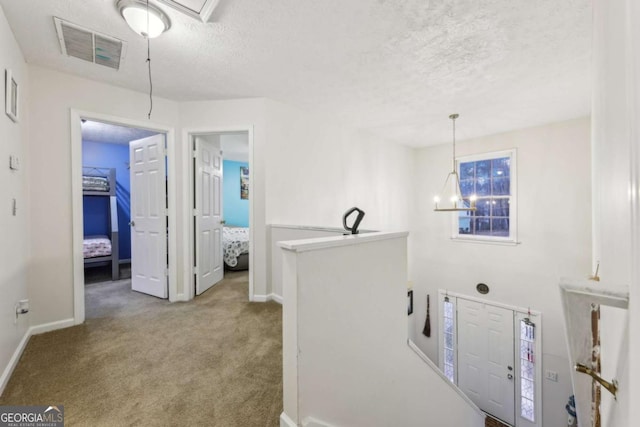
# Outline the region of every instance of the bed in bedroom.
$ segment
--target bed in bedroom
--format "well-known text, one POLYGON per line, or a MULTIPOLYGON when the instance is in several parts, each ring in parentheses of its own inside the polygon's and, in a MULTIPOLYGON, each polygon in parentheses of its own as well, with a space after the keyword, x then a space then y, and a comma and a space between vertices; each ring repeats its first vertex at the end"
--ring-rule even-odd
POLYGON ((249 229, 245 227, 241 227, 225 226, 223 229, 223 257, 226 270, 237 271, 248 270, 249 266, 249 229))
POLYGON ((83 167, 83 195, 84 203, 90 202, 86 199, 93 197, 108 198, 108 212, 104 212, 108 217, 109 226, 108 235, 84 236, 83 246, 84 268, 102 265, 106 262, 111 263, 112 269, 112 280, 119 280, 118 226, 117 206, 116 193, 116 176, 114 168, 92 167, 83 167))

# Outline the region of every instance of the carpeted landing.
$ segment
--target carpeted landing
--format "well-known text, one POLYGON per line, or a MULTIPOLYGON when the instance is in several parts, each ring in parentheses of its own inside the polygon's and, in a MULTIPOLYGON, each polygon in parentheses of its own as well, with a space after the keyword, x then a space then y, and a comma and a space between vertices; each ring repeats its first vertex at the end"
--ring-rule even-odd
POLYGON ((88 285, 86 289, 87 320, 85 324, 32 337, 0 401, 0 405, 64 405, 66 426, 188 425, 193 426, 278 426, 282 405, 282 365, 281 306, 274 302, 262 303, 248 303, 248 279, 246 273, 228 273, 217 286, 188 303, 173 303, 132 292, 128 280, 88 285))

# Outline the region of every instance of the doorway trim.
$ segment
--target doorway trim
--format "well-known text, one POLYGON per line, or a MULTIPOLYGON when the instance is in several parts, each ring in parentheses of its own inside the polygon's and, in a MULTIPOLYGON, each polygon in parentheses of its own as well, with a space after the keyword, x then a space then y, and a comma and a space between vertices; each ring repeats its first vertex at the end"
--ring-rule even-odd
MULTIPOLYGON (((195 235, 192 218, 193 218, 194 195, 195 189, 193 179, 194 175, 192 142, 194 137, 199 135, 220 134, 235 132, 247 132, 248 136, 249 164, 250 174, 254 164, 254 128, 252 124, 243 126, 235 126, 195 128, 185 128, 182 133, 183 149, 182 153, 183 159, 183 169, 189 178, 183 180, 182 190, 185 194, 183 230, 184 235, 189 237, 184 247, 184 258, 185 262, 183 282, 186 287, 184 294, 186 301, 195 298, 195 283, 193 271, 193 267, 195 260, 195 235)), ((254 180, 250 178, 249 183, 249 282, 249 301, 254 301, 254 276, 255 272, 254 263, 254 205, 254 180)))
POLYGON ((72 222, 73 256, 73 288, 74 324, 82 324, 85 320, 85 302, 83 249, 83 210, 82 187, 82 144, 81 119, 94 120, 119 125, 144 129, 166 134, 167 156, 167 167, 168 181, 167 185, 168 199, 168 216, 169 228, 168 237, 169 241, 168 248, 169 259, 168 278, 168 287, 169 301, 174 302, 182 299, 177 287, 177 226, 177 166, 175 136, 175 128, 153 122, 141 121, 98 113, 74 109, 70 110, 71 156, 72 222))
MULTIPOLYGON (((456 346, 454 356, 457 371, 458 367, 458 358, 457 333, 458 323, 457 314, 458 310, 457 300, 462 299, 505 309, 513 312, 514 342, 514 358, 516 378, 514 393, 515 427, 542 426, 542 409, 543 404, 542 397, 543 380, 542 375, 543 368, 542 351, 542 313, 536 310, 515 306, 477 297, 450 291, 443 289, 438 289, 438 354, 437 363, 438 367, 443 373, 443 353, 444 339, 443 335, 444 327, 442 320, 443 315, 442 308, 442 302, 446 296, 455 299, 454 306, 455 316, 454 325, 456 346), (535 319, 536 323, 540 326, 536 331, 535 350, 537 357, 535 364, 535 381, 536 385, 535 394, 535 420, 534 424, 520 416, 520 386, 520 352, 517 346, 521 337, 516 332, 519 322, 529 316, 535 319)), ((456 371, 455 378, 456 388, 458 383, 458 376, 456 371)))

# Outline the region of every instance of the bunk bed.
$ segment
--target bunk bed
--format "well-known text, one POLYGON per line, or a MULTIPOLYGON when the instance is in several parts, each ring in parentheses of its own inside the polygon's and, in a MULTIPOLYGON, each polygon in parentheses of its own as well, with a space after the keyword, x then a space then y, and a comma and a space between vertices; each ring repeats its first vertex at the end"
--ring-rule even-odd
POLYGON ((115 168, 92 167, 83 167, 83 198, 92 197, 109 197, 108 209, 109 231, 107 236, 85 236, 83 244, 83 252, 85 268, 102 265, 102 263, 110 262, 112 267, 112 280, 119 280, 119 244, 118 221, 116 190, 116 172, 115 168))

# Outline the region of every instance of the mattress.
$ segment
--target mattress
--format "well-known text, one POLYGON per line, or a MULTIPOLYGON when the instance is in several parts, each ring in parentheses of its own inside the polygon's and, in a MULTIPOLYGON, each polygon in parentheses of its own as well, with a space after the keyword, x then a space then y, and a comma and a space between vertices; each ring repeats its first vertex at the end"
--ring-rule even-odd
POLYGON ((100 257, 107 256, 111 255, 112 248, 110 239, 106 236, 85 236, 83 244, 83 255, 85 259, 90 258, 100 257))
POLYGON ((230 267, 236 267, 238 263, 238 258, 241 254, 245 254, 249 252, 249 229, 245 227, 223 227, 223 258, 225 263, 230 267))
POLYGON ((97 176, 83 175, 83 191, 93 191, 108 192, 110 191, 109 182, 108 178, 101 176, 97 176))

